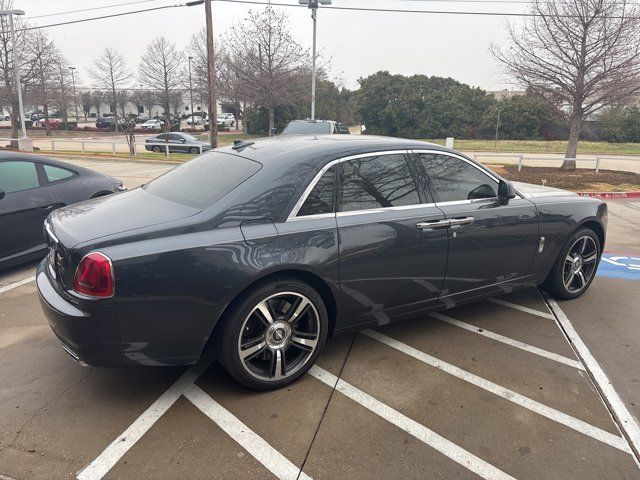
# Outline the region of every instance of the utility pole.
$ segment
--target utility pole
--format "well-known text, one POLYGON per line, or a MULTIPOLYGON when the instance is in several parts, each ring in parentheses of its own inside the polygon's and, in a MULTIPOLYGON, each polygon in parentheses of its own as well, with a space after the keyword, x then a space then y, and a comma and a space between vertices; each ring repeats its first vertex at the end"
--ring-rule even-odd
POLYGON ((77 124, 79 116, 78 115, 77 100, 77 96, 75 82, 75 77, 74 72, 76 68, 76 67, 71 66, 67 67, 71 70, 72 78, 73 93, 74 97, 75 114, 76 124, 77 124))
MULTIPOLYGON (((17 112, 20 121, 22 133, 22 140, 28 140, 24 116, 24 109, 20 76, 19 66, 17 58, 17 46, 13 15, 23 15, 26 13, 22 10, 0 10, 0 16, 8 16, 9 18, 12 46, 12 58, 18 101, 19 112, 17 112)), ((25 144, 27 150, 33 150, 29 149, 25 144)), ((14 112, 14 117, 16 113, 14 112)))
POLYGON ((216 87, 214 55, 214 42, 212 22, 212 17, 211 0, 205 0, 206 30, 207 42, 208 76, 210 93, 209 108, 209 120, 210 142, 213 148, 217 148, 217 135, 218 131, 217 126, 217 110, 216 87))
POLYGON ((190 104, 191 112, 191 121, 193 122, 194 107, 193 106, 193 98, 192 79, 192 75, 191 64, 193 57, 189 55, 188 59, 189 81, 190 104))
POLYGON ((311 103, 311 120, 315 120, 316 92, 316 42, 317 20, 317 10, 319 5, 330 5, 333 0, 299 0, 299 4, 307 5, 312 11, 311 15, 313 22, 313 32, 312 55, 312 80, 311 103))

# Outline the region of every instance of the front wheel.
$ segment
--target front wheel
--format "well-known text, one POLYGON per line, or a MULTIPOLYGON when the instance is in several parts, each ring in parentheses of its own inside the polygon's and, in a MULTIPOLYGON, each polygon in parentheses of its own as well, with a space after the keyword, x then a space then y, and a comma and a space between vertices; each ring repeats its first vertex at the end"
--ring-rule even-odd
POLYGON ((554 296, 563 299, 570 299, 577 298, 585 292, 593 281, 601 255, 601 247, 599 239, 593 230, 582 228, 573 234, 565 246, 544 283, 543 288, 554 296))
POLYGON ((313 364, 326 342, 328 326, 328 317, 325 305, 319 294, 309 285, 296 279, 280 279, 263 285, 239 299, 226 317, 219 338, 222 364, 231 376, 245 386, 259 390, 269 390, 279 388, 291 383, 306 373, 313 364))

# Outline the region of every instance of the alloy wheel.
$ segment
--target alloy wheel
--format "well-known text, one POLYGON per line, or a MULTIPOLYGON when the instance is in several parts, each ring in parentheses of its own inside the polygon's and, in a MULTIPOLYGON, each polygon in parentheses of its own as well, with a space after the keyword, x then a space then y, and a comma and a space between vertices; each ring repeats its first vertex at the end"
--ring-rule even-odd
POLYGON ((584 235, 576 240, 568 251, 563 268, 563 283, 566 289, 571 293, 576 293, 581 291, 588 285, 596 271, 598 256, 598 247, 594 239, 587 235, 584 235))
POLYGON ((318 312, 311 300, 301 293, 293 292, 280 292, 264 299, 255 305, 243 323, 238 340, 238 351, 241 365, 251 376, 262 381, 279 381, 295 374, 309 361, 316 349, 320 335, 320 320, 318 312))

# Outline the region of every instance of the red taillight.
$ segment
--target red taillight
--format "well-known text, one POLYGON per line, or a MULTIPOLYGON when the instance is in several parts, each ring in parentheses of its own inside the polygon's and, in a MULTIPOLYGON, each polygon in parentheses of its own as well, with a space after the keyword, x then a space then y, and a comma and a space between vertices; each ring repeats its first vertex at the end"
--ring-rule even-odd
POLYGON ((110 297, 114 295, 113 272, 110 259, 103 254, 98 252, 94 252, 87 255, 83 258, 77 268, 73 284, 73 290, 81 294, 94 297, 110 297))

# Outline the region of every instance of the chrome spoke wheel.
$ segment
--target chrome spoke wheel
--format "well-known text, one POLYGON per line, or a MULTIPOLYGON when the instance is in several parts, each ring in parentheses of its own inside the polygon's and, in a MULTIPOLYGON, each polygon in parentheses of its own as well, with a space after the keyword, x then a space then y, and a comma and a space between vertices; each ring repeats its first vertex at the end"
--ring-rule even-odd
POLYGON ((280 292, 264 299, 255 305, 244 321, 238 339, 238 352, 242 366, 252 377, 264 381, 278 381, 293 375, 303 367, 315 352, 320 336, 320 320, 318 312, 312 301, 303 294, 295 292, 280 292))
POLYGON ((576 240, 569 249, 563 265, 563 284, 567 291, 571 293, 576 293, 586 288, 595 273, 599 254, 598 247, 594 239, 587 235, 584 235, 576 240))

